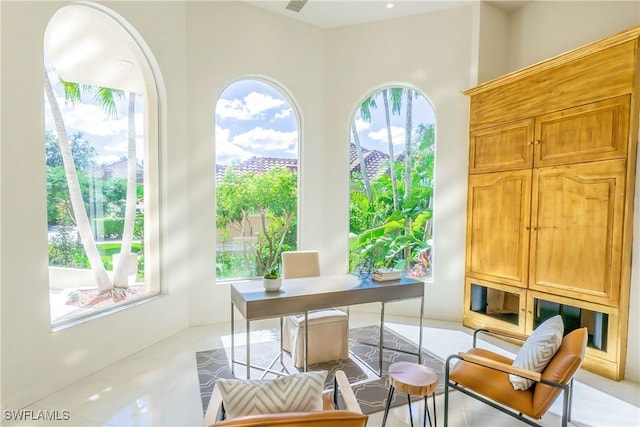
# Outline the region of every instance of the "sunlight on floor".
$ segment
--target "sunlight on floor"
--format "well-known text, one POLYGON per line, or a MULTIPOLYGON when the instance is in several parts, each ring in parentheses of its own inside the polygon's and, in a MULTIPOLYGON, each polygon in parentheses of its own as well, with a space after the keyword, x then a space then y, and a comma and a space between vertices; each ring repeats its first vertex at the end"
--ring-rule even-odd
MULTIPOLYGON (((49 423, 37 422, 37 426, 55 425, 80 426, 201 426, 203 411, 195 359, 195 352, 231 346, 229 322, 189 328, 114 364, 59 391, 24 409, 36 411, 69 410, 70 420, 49 423)), ((577 376, 573 408, 573 426, 640 426, 640 385, 627 382, 614 382, 581 370, 577 376)), ((490 407, 453 391, 450 397, 450 427, 524 425, 490 407)), ((451 354, 466 350, 471 346, 472 338, 469 330, 459 325, 446 322, 425 321, 423 344, 425 349, 444 359, 451 354)), ((388 316, 386 326, 396 333, 414 342, 418 342, 419 332, 417 319, 388 316)), ((277 320, 267 320, 252 323, 251 344, 278 340, 279 324, 277 320)), ((387 427, 406 427, 410 425, 408 405, 391 409, 387 423, 387 427)), ((351 311, 350 326, 355 327, 377 324, 379 316, 375 314, 360 313, 351 311)), ((541 421, 544 426, 560 426, 560 404, 556 401, 551 410, 541 421)), ((483 346, 512 356, 513 346, 483 342, 483 346)), ((243 322, 236 322, 236 345, 245 345, 246 339, 243 322)), ((412 403, 415 425, 421 425, 423 400, 412 403)), ((439 425, 443 425, 443 394, 436 397, 437 418, 439 425)), ((382 412, 370 415, 368 426, 381 426, 382 412)), ((34 425, 34 422, 4 421, 2 425, 34 425)))

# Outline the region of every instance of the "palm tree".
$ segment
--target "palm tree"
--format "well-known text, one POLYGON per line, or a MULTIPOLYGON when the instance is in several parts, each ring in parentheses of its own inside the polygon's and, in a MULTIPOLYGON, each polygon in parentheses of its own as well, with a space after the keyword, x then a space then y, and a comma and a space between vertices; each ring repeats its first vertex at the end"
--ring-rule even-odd
POLYGON ((86 210, 83 201, 76 169, 71 152, 71 148, 62 115, 53 90, 48 74, 45 69, 44 76, 44 80, 45 92, 51 109, 58 138, 67 182, 69 189, 69 194, 75 221, 81 241, 96 281, 98 288, 101 292, 105 292, 113 288, 112 283, 106 272, 95 242, 86 210))
MULTIPOLYGON (((133 236, 133 225, 135 221, 136 183, 135 131, 134 113, 135 101, 134 94, 130 94, 129 110, 128 149, 128 173, 127 192, 125 210, 125 227, 123 233, 121 254, 113 281, 109 278, 99 253, 93 234, 82 196, 76 169, 62 114, 53 90, 49 76, 45 69, 44 76, 45 95, 50 106, 60 145, 60 149, 74 218, 81 241, 97 284, 98 290, 102 293, 110 292, 114 297, 123 296, 125 292, 122 288, 128 287, 127 274, 133 236)), ((97 89, 95 94, 98 102, 108 115, 114 116, 116 112, 114 96, 122 96, 122 91, 102 87, 97 89)), ((65 99, 73 103, 80 101, 81 89, 79 84, 61 80, 64 87, 65 99)), ((93 89, 89 86, 84 86, 85 91, 93 89)))
POLYGON ((405 173, 404 194, 404 198, 407 199, 410 193, 411 188, 411 170, 412 154, 411 150, 412 132, 412 109, 413 91, 410 89, 406 89, 406 109, 405 132, 405 173))
POLYGON ((395 167, 395 158, 392 135, 391 126, 389 104, 389 96, 391 99, 391 111, 396 114, 400 113, 402 97, 402 88, 392 88, 388 89, 383 89, 382 92, 385 110, 385 117, 387 129, 388 146, 390 159, 389 163, 389 167, 392 189, 394 210, 399 210, 399 200, 397 184, 397 179, 395 167))
POLYGON ((115 288, 128 288, 128 276, 130 259, 134 230, 136 211, 136 184, 137 182, 135 132, 135 93, 128 93, 129 100, 128 105, 128 117, 127 184, 124 223, 119 261, 114 274, 113 280, 115 288))

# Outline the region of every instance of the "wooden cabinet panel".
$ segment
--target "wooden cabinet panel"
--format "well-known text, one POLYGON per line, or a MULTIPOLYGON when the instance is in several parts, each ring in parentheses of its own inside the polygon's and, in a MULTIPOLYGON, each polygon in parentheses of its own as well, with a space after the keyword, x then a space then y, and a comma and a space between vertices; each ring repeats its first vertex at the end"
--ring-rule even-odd
POLYGON ((531 256, 529 278, 529 288, 569 296, 603 304, 616 305, 619 299, 623 217, 624 205, 626 161, 621 159, 557 167, 542 168, 534 170, 532 206, 531 256))
POLYGON ((621 379, 623 375, 626 350, 623 346, 625 341, 620 339, 619 320, 619 310, 613 307, 556 295, 543 293, 535 291, 526 291, 527 299, 526 308, 527 312, 525 333, 530 334, 535 328, 535 321, 541 322, 543 317, 558 314, 563 315, 565 326, 565 333, 578 327, 587 327, 589 335, 588 345, 586 351, 587 357, 583 366, 592 371, 610 378, 621 379), (550 313, 541 313, 540 302, 550 302, 558 307, 558 312, 550 313))
POLYGON ((633 34, 636 38, 604 49, 583 49, 574 55, 577 59, 570 61, 554 58, 531 67, 511 74, 473 89, 464 92, 471 97, 470 127, 472 130, 497 124, 509 122, 581 105, 602 99, 606 99, 627 94, 633 91, 635 83, 637 39, 637 29, 633 34))
POLYGON ((627 141, 629 125, 629 118, 630 96, 623 96, 536 117, 534 167, 539 167, 624 157, 627 153, 627 141))
POLYGON ((638 133, 640 122, 640 25, 465 91, 470 97, 470 138, 464 324, 471 327, 494 326, 521 331, 529 333, 546 318, 559 312, 569 329, 586 325, 591 333, 584 368, 617 380, 624 379, 630 299, 631 260, 638 133))
POLYGON ((498 171, 530 168, 532 163, 533 138, 534 122, 532 118, 520 121, 478 130, 470 133, 470 154, 469 173, 493 172, 498 171))
POLYGON ((527 276, 528 262, 531 182, 532 170, 490 173, 469 176, 466 263, 467 276, 523 287, 527 286, 527 276))
POLYGON ((465 289, 465 306, 464 317, 465 325, 475 328, 491 326, 505 330, 520 333, 525 333, 526 323, 525 316, 527 300, 525 289, 467 277, 465 289))

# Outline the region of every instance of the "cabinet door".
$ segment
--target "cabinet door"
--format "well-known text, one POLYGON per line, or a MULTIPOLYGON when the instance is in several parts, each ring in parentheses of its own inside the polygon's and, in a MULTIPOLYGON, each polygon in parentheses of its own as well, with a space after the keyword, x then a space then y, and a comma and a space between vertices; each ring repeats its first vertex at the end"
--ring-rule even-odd
POLYGON ((603 304, 616 305, 619 299, 622 251, 625 178, 626 160, 614 160, 539 169, 534 170, 532 204, 531 256, 529 278, 529 288, 537 290, 603 304))
POLYGON ((467 231, 466 260, 466 276, 521 287, 527 287, 527 277, 529 242, 530 204, 532 170, 516 171, 474 175, 469 176, 467 231))
POLYGON ((539 167, 608 159, 624 157, 627 153, 627 143, 629 124, 629 114, 630 100, 629 96, 622 96, 536 117, 535 126, 535 140, 534 163, 535 167, 539 167))
POLYGON ((470 158, 469 168, 471 173, 494 172, 498 171, 531 168, 533 156, 533 137, 534 123, 533 119, 528 119, 510 123, 477 130, 470 133, 470 148, 469 152, 470 158))

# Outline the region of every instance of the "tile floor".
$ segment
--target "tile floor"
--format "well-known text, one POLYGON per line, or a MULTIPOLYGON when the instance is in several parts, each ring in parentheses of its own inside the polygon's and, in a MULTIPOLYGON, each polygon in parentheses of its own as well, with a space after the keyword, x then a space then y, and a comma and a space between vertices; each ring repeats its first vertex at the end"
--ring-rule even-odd
MULTIPOLYGON (((69 420, 57 422, 5 422, 1 425, 31 425, 39 427, 50 425, 85 426, 201 426, 202 410, 195 361, 195 352, 229 345, 229 323, 189 328, 71 385, 29 406, 26 410, 68 410, 69 420)), ((572 426, 640 426, 640 384, 610 381, 585 371, 579 371, 574 398, 572 426)), ((500 412, 454 391, 450 397, 450 426, 503 426, 524 425, 500 412)), ((469 331, 459 325, 444 322, 426 321, 424 340, 426 348, 444 358, 450 354, 468 349, 472 343, 469 331)), ((416 342, 418 337, 417 319, 387 316, 387 325, 398 333, 416 342)), ((388 427, 404 427, 410 425, 408 407, 404 405, 391 410, 387 423, 388 427)), ((379 316, 351 311, 351 327, 375 324, 379 316)), ((560 405, 557 401, 541 422, 546 426, 560 426, 560 405)), ((256 332, 256 340, 260 339, 260 328, 267 330, 277 325, 272 321, 252 323, 252 330, 256 332)), ((443 426, 443 394, 436 398, 438 423, 443 426)), ((421 425, 422 401, 412 404, 416 425, 421 425)), ((369 426, 381 426, 382 412, 370 415, 369 426)), ((514 350, 501 344, 499 351, 514 350)))

